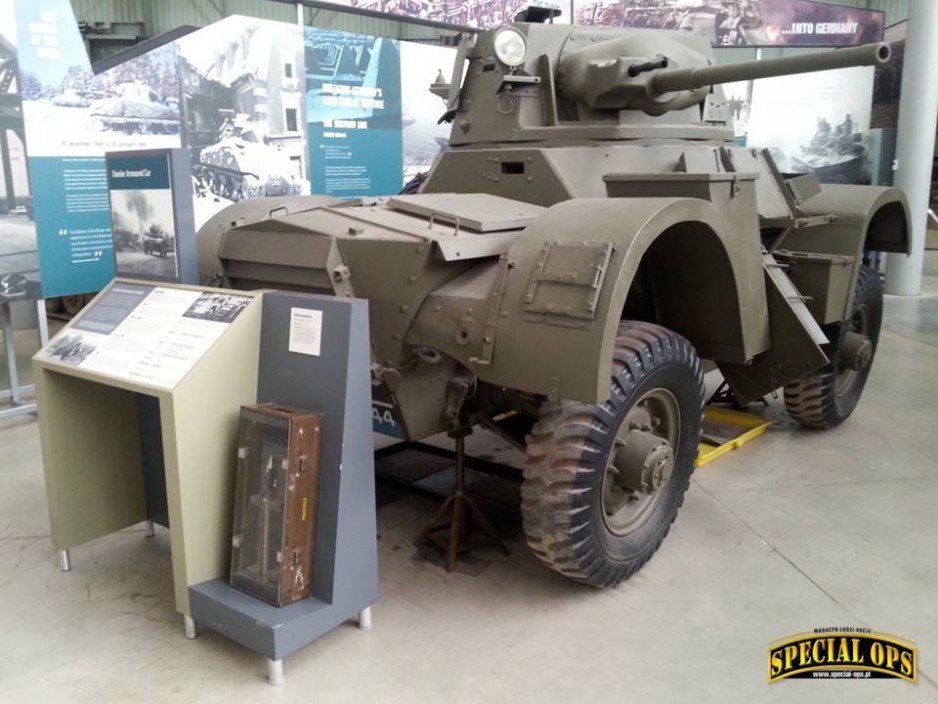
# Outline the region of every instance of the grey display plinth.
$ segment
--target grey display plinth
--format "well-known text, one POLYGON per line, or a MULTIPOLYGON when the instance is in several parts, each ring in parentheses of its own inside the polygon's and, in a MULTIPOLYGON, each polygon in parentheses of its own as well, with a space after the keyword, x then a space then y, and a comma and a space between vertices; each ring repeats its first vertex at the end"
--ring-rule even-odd
POLYGON ((272 661, 271 683, 279 682, 283 658, 364 611, 361 626, 371 625, 367 608, 378 599, 375 494, 371 427, 370 346, 366 302, 313 295, 268 292, 263 298, 257 402, 270 401, 324 413, 323 451, 319 489, 312 597, 285 607, 273 607, 231 587, 223 577, 189 587, 190 612, 198 625, 213 629, 272 661), (293 308, 322 311, 321 354, 309 355, 289 351, 291 312, 293 308))

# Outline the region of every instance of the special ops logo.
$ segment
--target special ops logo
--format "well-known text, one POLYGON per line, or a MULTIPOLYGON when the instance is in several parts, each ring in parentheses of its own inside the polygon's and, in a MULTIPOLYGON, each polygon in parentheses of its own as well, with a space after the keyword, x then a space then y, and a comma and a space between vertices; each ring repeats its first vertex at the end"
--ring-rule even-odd
POLYGON ((917 682, 917 650, 913 643, 896 637, 860 628, 817 628, 811 633, 800 634, 773 642, 768 651, 768 683, 788 678, 844 679, 895 678, 917 682))

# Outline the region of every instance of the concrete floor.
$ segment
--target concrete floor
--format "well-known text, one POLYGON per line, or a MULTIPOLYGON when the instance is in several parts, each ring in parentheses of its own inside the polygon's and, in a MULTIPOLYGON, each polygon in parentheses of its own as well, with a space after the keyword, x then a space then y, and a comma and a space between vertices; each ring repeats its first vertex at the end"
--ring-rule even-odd
POLYGON ((490 565, 479 576, 451 575, 418 559, 410 540, 435 507, 426 498, 406 497, 385 505, 378 513, 382 599, 374 608, 375 630, 365 633, 348 624, 286 660, 286 685, 275 689, 264 682, 264 661, 212 632, 188 642, 173 606, 168 534, 146 540, 138 527, 72 550, 73 571, 58 573, 49 537, 36 424, 29 418, 0 424, 0 702, 248 702, 309 700, 319 702, 772 702, 938 702, 938 433, 935 429, 938 364, 938 257, 929 257, 926 295, 915 299, 889 299, 881 346, 862 404, 845 426, 822 434, 792 427, 775 402, 769 411, 780 419, 763 438, 697 472, 675 527, 657 555, 637 576, 613 590, 597 591, 572 584, 540 566, 515 535, 510 558, 486 552, 490 565), (817 626, 865 626, 913 639, 920 649, 919 683, 893 681, 836 682, 804 680, 765 684, 765 658, 769 641, 817 626))

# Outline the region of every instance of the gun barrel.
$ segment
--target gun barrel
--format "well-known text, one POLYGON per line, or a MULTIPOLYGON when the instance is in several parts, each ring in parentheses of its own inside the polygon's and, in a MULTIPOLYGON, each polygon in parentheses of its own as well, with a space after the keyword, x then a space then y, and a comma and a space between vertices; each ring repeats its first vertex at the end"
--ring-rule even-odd
POLYGON ((653 92, 660 95, 670 92, 695 89, 710 85, 723 83, 857 66, 886 64, 891 56, 890 44, 882 42, 825 52, 719 66, 692 68, 663 69, 654 74, 649 84, 653 92))

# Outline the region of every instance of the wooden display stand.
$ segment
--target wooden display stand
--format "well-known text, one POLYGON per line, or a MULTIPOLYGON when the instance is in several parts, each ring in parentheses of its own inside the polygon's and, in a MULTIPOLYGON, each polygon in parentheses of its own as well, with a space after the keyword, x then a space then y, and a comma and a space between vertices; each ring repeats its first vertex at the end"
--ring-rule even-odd
POLYGON ((53 545, 60 553, 63 571, 70 568, 68 549, 146 520, 167 525, 170 535, 176 609, 184 615, 187 636, 194 637, 196 621, 219 631, 268 658, 271 683, 282 681, 282 658, 346 620, 358 616, 362 626, 370 626, 370 606, 377 598, 376 532, 371 435, 366 302, 297 294, 228 292, 188 286, 158 285, 161 291, 191 291, 249 297, 249 301, 189 369, 171 386, 135 380, 122 372, 92 371, 73 361, 80 353, 63 353, 63 341, 87 315, 107 313, 113 286, 137 287, 141 283, 116 280, 34 357, 42 449, 53 545), (313 598, 277 610, 228 586, 236 467, 236 439, 240 406, 270 400, 324 413, 323 459, 315 555, 313 598), (321 355, 301 354, 289 351, 292 315, 298 310, 320 311, 323 341, 321 355), (51 356, 55 350, 70 356, 71 362, 51 356))

